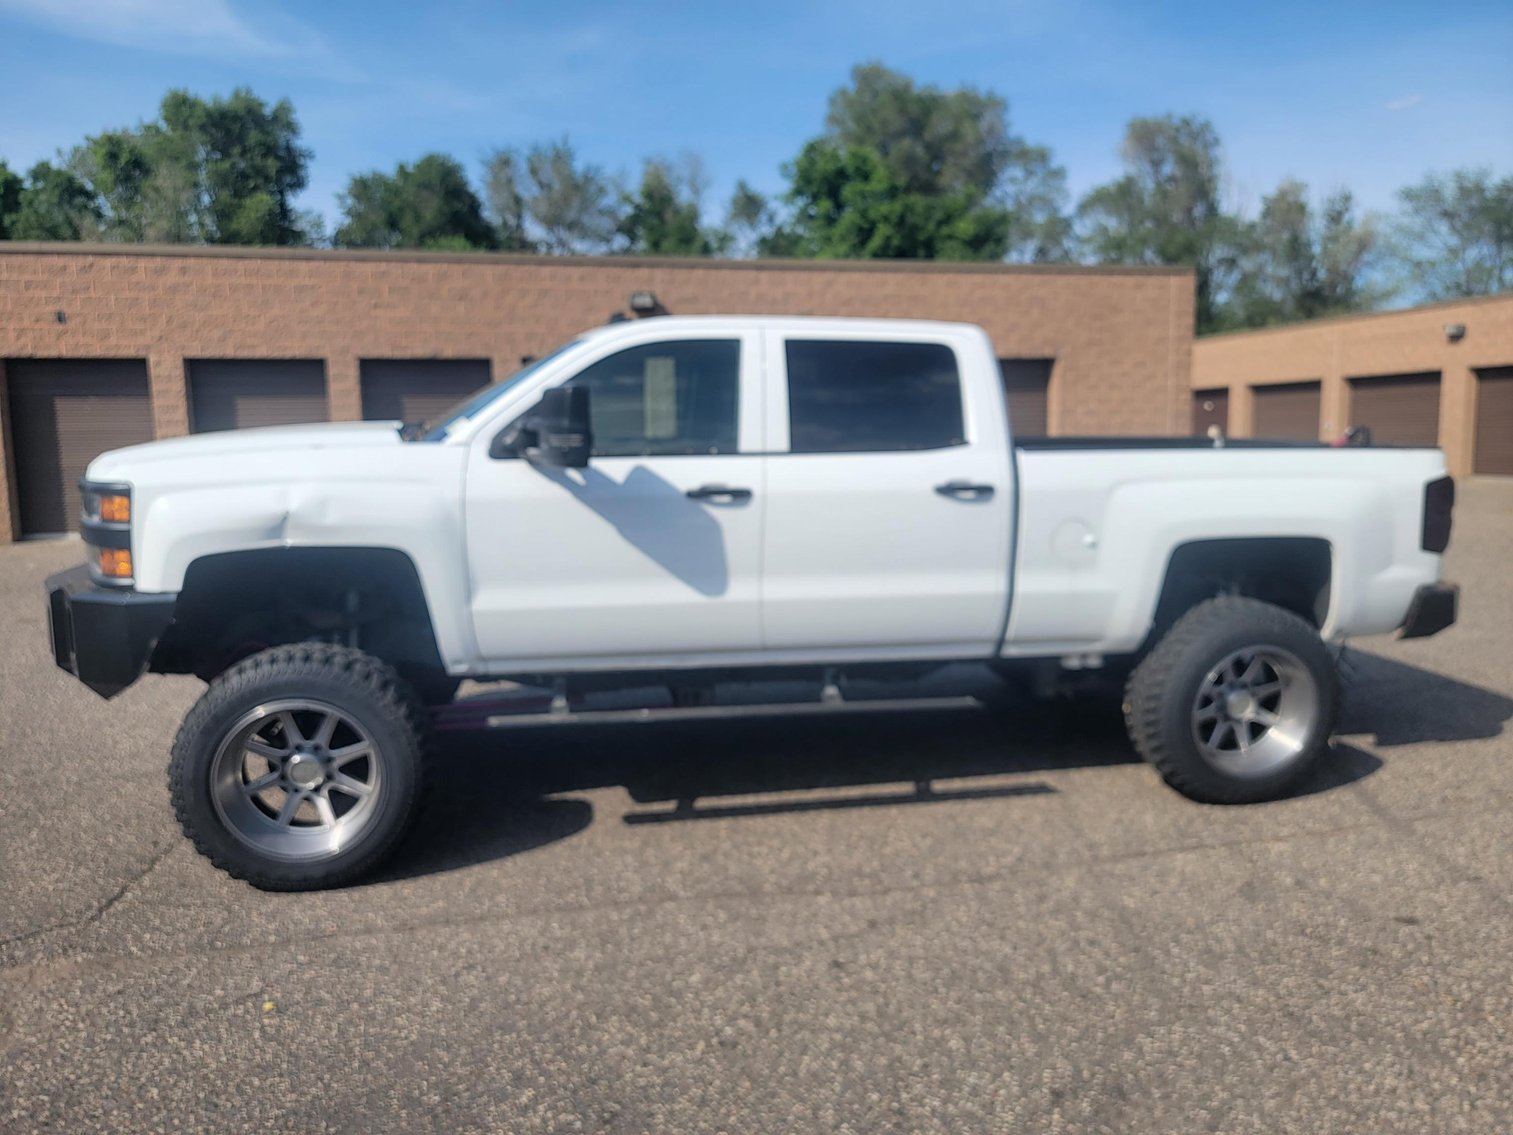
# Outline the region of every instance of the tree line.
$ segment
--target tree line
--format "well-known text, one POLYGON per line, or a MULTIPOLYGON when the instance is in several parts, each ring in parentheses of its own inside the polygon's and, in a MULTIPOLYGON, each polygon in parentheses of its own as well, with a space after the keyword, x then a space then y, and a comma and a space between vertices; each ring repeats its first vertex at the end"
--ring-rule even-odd
POLYGON ((117 241, 748 257, 867 258, 1193 266, 1199 331, 1252 327, 1377 308, 1395 299, 1448 299, 1513 289, 1513 180, 1479 168, 1432 174, 1400 191, 1393 215, 1362 214, 1347 189, 1317 197, 1301 181, 1283 180, 1249 216, 1224 202, 1222 145, 1213 124, 1198 116, 1139 117, 1128 122, 1121 149, 1123 175, 1073 202, 1051 150, 1014 134, 1003 97, 971 87, 941 90, 871 62, 854 68, 849 83, 831 94, 822 130, 782 167, 787 187, 768 197, 741 180, 718 216, 705 211, 706 181, 697 156, 649 158, 631 182, 581 158, 567 138, 490 153, 475 180, 455 157, 434 152, 395 169, 355 174, 339 197, 340 221, 329 233, 320 215, 294 207, 312 159, 288 99, 270 105, 245 88, 207 100, 177 89, 166 94, 156 120, 91 136, 53 162, 39 162, 22 176, 0 161, 0 239, 117 241))

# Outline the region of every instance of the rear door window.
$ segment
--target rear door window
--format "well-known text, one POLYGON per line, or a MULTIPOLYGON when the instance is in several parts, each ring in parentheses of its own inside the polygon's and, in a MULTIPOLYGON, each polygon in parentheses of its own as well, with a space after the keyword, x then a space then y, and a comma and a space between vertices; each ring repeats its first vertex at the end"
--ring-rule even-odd
POLYGON ((961 385, 955 354, 948 345, 929 343, 825 340, 788 340, 786 348, 791 453, 890 452, 940 449, 965 444, 961 385))

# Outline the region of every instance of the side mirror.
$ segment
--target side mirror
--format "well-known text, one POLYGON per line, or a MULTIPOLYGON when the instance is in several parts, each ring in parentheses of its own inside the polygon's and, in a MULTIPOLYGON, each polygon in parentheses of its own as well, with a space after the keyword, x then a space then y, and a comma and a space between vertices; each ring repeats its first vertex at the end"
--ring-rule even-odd
POLYGON ((535 435, 524 448, 523 456, 536 465, 567 468, 581 468, 588 465, 592 444, 589 407, 589 392, 585 387, 561 386, 546 390, 534 413, 527 419, 526 428, 535 435))

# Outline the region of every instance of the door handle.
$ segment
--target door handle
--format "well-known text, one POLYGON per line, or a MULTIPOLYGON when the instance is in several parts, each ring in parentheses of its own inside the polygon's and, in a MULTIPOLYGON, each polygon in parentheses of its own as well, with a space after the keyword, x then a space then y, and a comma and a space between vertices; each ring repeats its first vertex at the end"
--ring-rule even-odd
POLYGON ((960 480, 954 480, 934 486, 938 494, 956 499, 977 501, 990 499, 995 491, 995 486, 988 484, 976 483, 960 480))
POLYGON ((735 503, 748 501, 752 496, 752 489, 733 487, 716 484, 709 484, 685 491, 689 499, 713 501, 719 503, 735 503))

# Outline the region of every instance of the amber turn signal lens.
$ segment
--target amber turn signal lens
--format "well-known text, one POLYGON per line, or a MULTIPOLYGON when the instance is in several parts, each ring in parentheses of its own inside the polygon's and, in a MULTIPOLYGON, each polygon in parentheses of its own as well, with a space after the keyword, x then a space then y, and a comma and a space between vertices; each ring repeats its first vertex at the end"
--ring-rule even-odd
POLYGON ((103 577, 117 579, 130 579, 133 574, 133 565, 130 551, 125 549, 99 549, 98 556, 99 569, 103 577))
POLYGON ((118 494, 100 495, 99 502, 99 516, 102 521, 112 523, 130 523, 130 500, 129 496, 118 494))

